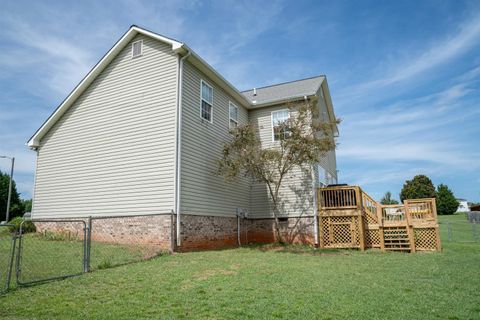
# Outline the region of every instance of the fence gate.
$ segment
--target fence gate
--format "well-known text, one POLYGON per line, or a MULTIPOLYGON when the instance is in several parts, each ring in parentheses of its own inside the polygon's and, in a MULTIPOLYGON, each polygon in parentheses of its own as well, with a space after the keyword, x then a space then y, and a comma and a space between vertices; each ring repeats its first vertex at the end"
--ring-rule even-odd
POLYGON ((65 278, 82 274, 85 270, 86 239, 87 241, 86 226, 84 220, 31 220, 21 223, 16 265, 16 277, 18 285, 27 285, 52 280, 65 278), (36 232, 32 233, 28 233, 28 223, 33 222, 36 228, 36 232))
POLYGON ((13 267, 14 256, 15 250, 15 243, 16 239, 15 234, 10 231, 11 225, 0 224, 0 294, 4 293, 9 290, 11 276, 13 267))

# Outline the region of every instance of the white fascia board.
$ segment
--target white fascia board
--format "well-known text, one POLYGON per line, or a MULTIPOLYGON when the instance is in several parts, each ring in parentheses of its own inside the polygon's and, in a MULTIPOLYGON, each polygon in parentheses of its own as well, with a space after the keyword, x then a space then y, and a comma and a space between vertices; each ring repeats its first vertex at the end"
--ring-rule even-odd
POLYGON ((27 144, 30 148, 40 147, 40 141, 43 137, 60 118, 93 81, 117 55, 125 46, 132 39, 138 34, 143 34, 163 42, 171 45, 173 51, 178 50, 184 45, 181 43, 176 41, 148 31, 135 26, 132 26, 115 44, 103 57, 72 91, 28 141, 27 144))
POLYGON ((315 92, 311 93, 309 93, 296 96, 292 96, 287 98, 270 100, 265 102, 260 103, 256 103, 252 102, 251 104, 251 108, 249 109, 254 109, 272 106, 285 103, 289 103, 298 101, 302 100, 306 97, 308 98, 316 96, 318 94, 315 92))
POLYGON ((192 64, 209 77, 219 86, 228 93, 240 103, 244 107, 248 109, 252 106, 251 102, 239 91, 210 65, 191 49, 187 45, 183 44, 182 48, 176 51, 178 52, 187 51, 191 52, 191 57, 187 58, 192 64))
MULTIPOLYGON (((326 90, 323 91, 327 107, 329 113, 330 119, 332 122, 336 120, 336 116, 335 115, 330 93, 327 80, 325 76, 320 87, 321 91, 322 87, 326 90)), ((335 129, 336 136, 339 136, 339 132, 338 127, 335 123, 334 127, 334 131, 335 129)))

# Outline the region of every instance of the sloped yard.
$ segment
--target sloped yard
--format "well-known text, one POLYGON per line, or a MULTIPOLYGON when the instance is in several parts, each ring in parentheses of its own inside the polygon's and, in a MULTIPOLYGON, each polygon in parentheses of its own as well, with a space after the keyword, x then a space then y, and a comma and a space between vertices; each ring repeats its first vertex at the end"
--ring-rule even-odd
POLYGON ((268 247, 249 247, 238 249, 181 254, 161 257, 148 261, 99 271, 83 276, 32 287, 18 289, 0 298, 0 319, 24 319, 28 318, 47 319, 116 319, 155 318, 264 319, 268 318, 329 319, 480 319, 480 278, 477 273, 480 263, 480 244, 447 242, 442 229, 444 251, 440 253, 420 253, 414 254, 344 251, 327 251, 314 253, 311 249, 303 247, 276 248, 268 247))

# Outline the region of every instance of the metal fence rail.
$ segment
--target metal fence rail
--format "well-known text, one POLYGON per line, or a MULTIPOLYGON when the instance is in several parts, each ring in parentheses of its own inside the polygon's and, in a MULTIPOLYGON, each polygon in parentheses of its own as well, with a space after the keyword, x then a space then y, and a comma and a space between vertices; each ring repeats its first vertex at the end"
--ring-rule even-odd
POLYGON ((25 233, 23 224, 27 221, 23 221, 20 227, 16 266, 16 280, 19 285, 27 285, 79 275, 85 272, 86 236, 86 223, 82 220, 45 220, 28 220, 35 224, 36 229, 36 233, 25 233))
POLYGON ((15 242, 16 240, 15 233, 10 230, 14 226, 5 224, 1 224, 0 227, 0 294, 2 294, 9 290, 10 286, 11 276, 13 268, 15 249, 15 242))

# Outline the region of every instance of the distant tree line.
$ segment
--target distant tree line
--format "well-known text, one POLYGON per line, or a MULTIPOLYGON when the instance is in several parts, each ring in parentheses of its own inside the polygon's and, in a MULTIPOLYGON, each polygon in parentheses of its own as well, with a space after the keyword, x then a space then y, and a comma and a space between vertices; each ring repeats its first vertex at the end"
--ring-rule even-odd
MULTIPOLYGON (((459 204, 454 195, 447 185, 443 184, 439 184, 436 189, 430 178, 424 175, 417 175, 411 180, 406 180, 400 193, 400 200, 403 201, 409 199, 434 198, 436 199, 437 213, 440 215, 446 215, 455 213, 457 211, 459 204)), ((385 205, 398 204, 398 201, 392 198, 391 192, 387 191, 381 200, 381 203, 385 205)))
MULTIPOLYGON (((15 180, 12 184, 12 189, 9 214, 9 218, 10 220, 15 217, 22 216, 26 212, 30 212, 32 205, 32 199, 21 199, 16 187, 15 180)), ((6 217, 6 212, 8 196, 8 191, 10 178, 9 175, 0 171, 0 221, 5 221, 6 217)))

